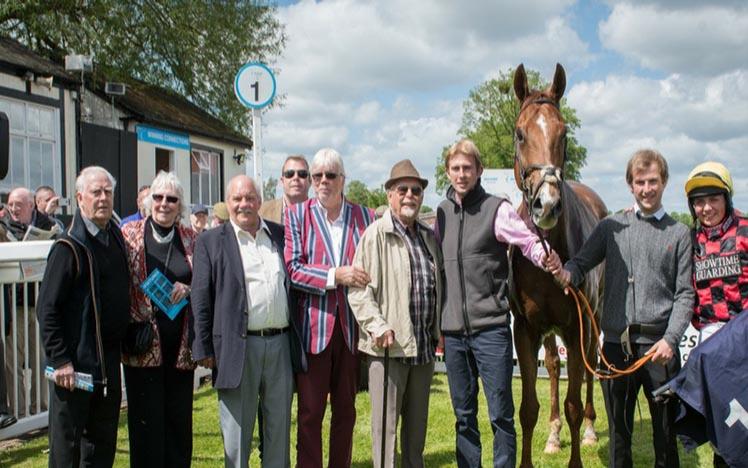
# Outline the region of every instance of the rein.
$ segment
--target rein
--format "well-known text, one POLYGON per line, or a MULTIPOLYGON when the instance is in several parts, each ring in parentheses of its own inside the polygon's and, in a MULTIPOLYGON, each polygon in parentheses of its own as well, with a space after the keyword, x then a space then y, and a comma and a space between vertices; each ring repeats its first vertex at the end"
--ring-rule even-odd
POLYGON ((585 367, 592 375, 602 380, 609 380, 632 374, 649 362, 651 359, 651 355, 646 355, 641 357, 630 366, 625 369, 618 369, 607 361, 600 344, 600 333, 588 300, 582 291, 572 287, 565 289, 570 292, 576 303, 579 321, 580 339, 580 346, 585 367), (584 337, 584 329, 583 320, 585 313, 590 321, 599 356, 607 369, 603 372, 596 371, 588 362, 583 343, 584 337), (583 302, 584 308, 582 306, 583 302))

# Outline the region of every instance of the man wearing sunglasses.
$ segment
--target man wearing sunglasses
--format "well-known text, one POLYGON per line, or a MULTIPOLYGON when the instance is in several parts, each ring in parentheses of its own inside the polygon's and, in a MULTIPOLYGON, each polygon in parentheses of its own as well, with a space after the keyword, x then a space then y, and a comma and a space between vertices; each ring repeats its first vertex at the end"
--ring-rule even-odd
POLYGON ((417 219, 428 181, 420 176, 410 160, 402 160, 392 168, 390 178, 385 184, 390 208, 366 230, 357 248, 353 264, 368 272, 372 280, 366 287, 350 288, 349 301, 362 331, 358 349, 368 356, 369 388, 371 399, 371 418, 373 466, 395 466, 398 417, 402 417, 400 436, 401 446, 401 467, 424 467, 423 452, 425 444, 430 389, 434 368, 435 350, 440 334, 439 327, 443 287, 441 250, 430 227, 417 219), (383 438, 385 442, 385 464, 381 464, 381 450, 383 438), (388 390, 385 402, 384 389, 386 373, 388 390))
POLYGON ((316 153, 311 165, 312 182, 317 197, 286 208, 285 259, 293 287, 299 294, 299 320, 304 347, 308 355, 308 371, 297 375, 298 401, 298 468, 322 468, 322 423, 329 393, 332 410, 329 449, 329 467, 346 467, 351 465, 352 438, 355 421, 355 400, 358 372, 358 358, 356 351, 358 328, 347 300, 348 287, 364 287, 369 281, 369 275, 359 267, 351 266, 358 241, 366 228, 374 219, 373 212, 365 207, 347 202, 343 196, 345 173, 341 156, 334 149, 322 149, 316 153))
POLYGON ((285 208, 294 204, 303 202, 308 199, 308 192, 310 184, 310 179, 308 163, 303 155, 290 155, 285 161, 282 168, 280 180, 283 190, 283 196, 278 199, 269 200, 263 203, 259 211, 259 215, 264 219, 272 221, 280 224, 284 224, 284 214, 285 208))

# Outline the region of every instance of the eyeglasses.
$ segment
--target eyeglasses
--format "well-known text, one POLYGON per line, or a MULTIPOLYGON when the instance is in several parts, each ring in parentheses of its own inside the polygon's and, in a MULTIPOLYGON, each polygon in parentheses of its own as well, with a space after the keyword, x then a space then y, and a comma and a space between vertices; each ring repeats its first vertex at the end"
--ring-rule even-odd
POLYGON ((289 170, 285 170, 282 174, 284 178, 289 179, 293 178, 294 176, 298 174, 299 178, 303 179, 307 179, 309 176, 309 172, 306 170, 295 170, 291 169, 289 170))
POLYGON ((151 194, 152 198, 155 202, 159 202, 160 203, 164 201, 164 198, 168 203, 175 204, 179 202, 179 198, 175 196, 159 194, 151 194))
POLYGON ((411 186, 407 185, 399 185, 395 189, 399 195, 403 196, 407 194, 409 189, 412 195, 417 197, 421 195, 423 191, 423 187, 416 185, 411 186))
POLYGON ((320 172, 322 173, 318 173, 312 174, 312 177, 315 182, 318 182, 322 180, 323 176, 328 180, 335 180, 340 174, 332 172, 320 172))

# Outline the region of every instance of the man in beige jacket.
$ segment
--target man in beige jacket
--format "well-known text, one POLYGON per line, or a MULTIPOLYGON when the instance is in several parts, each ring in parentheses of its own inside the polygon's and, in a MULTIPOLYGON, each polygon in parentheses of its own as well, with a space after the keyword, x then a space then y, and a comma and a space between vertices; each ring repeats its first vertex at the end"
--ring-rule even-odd
POLYGON ((358 349, 368 355, 369 385, 372 408, 371 416, 372 426, 373 466, 381 466, 381 447, 383 436, 385 440, 385 467, 395 467, 397 418, 402 416, 401 435, 401 467, 424 467, 423 454, 426 432, 430 387, 434 370, 435 350, 439 337, 442 295, 442 255, 432 230, 417 219, 428 181, 422 178, 409 160, 402 160, 392 168, 390 178, 385 184, 390 208, 365 231, 358 245, 353 264, 369 273, 371 281, 365 288, 350 288, 348 299, 361 330, 358 349), (389 348, 389 373, 386 406, 384 401, 385 348, 389 348), (386 412, 387 429, 382 433, 383 407, 386 412))

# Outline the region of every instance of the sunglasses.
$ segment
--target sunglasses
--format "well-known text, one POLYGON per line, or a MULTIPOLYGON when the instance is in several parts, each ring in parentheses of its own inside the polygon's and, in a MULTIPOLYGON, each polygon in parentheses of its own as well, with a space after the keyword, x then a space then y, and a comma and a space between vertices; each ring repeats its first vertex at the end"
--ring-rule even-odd
POLYGON ((423 193, 423 187, 416 185, 411 186, 407 185, 399 185, 395 189, 399 195, 403 196, 407 194, 409 189, 412 195, 418 197, 423 193))
POLYGON ((175 204, 179 202, 179 198, 175 196, 171 196, 171 195, 166 196, 162 194, 152 194, 152 198, 155 202, 159 202, 160 203, 164 201, 165 198, 168 203, 175 204))
POLYGON ((335 180, 340 174, 332 172, 323 172, 319 173, 311 174, 314 181, 318 182, 322 180, 323 176, 328 180, 335 180))
POLYGON ((290 169, 292 170, 285 170, 282 174, 284 178, 289 179, 293 178, 294 176, 298 174, 299 178, 304 179, 308 178, 310 173, 306 170, 296 170, 290 169))

